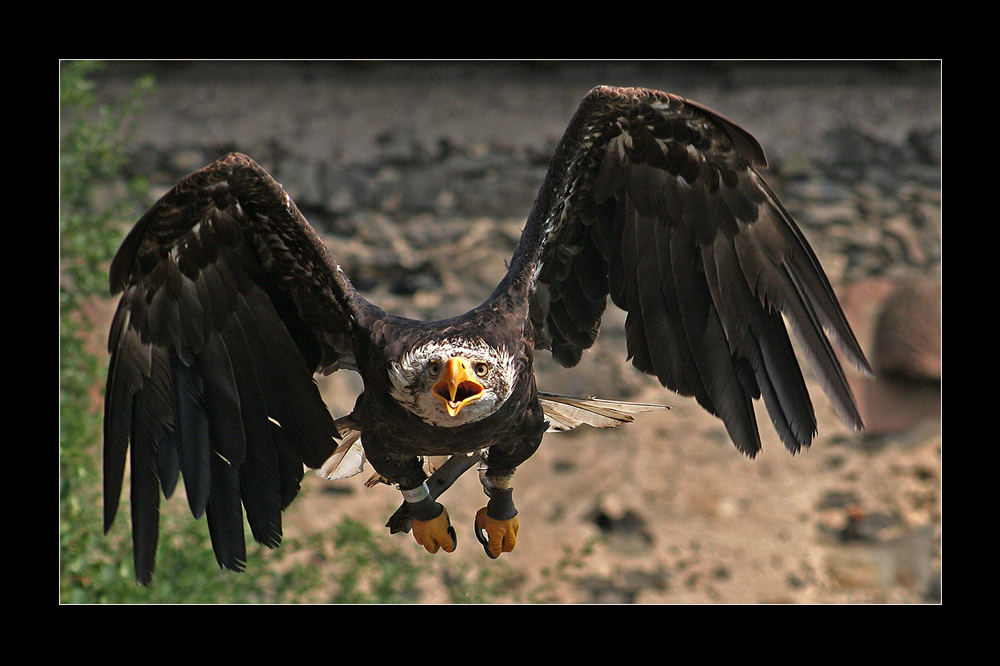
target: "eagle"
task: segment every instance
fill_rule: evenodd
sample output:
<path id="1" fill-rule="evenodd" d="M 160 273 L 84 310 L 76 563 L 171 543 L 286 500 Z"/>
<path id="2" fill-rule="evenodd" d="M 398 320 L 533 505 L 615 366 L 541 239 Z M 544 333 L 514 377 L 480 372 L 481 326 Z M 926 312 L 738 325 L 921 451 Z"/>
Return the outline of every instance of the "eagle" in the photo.
<path id="1" fill-rule="evenodd" d="M 282 512 L 296 496 L 306 468 L 321 469 L 354 450 L 403 495 L 395 526 L 407 531 L 430 553 L 455 550 L 456 532 L 423 463 L 431 456 L 478 460 L 487 504 L 476 513 L 474 531 L 490 558 L 513 550 L 519 525 L 511 484 L 516 469 L 536 452 L 546 431 L 574 427 L 585 413 L 616 426 L 647 406 L 553 395 L 536 389 L 534 352 L 547 349 L 560 365 L 573 368 L 596 340 L 608 300 L 626 312 L 627 361 L 720 418 L 737 449 L 751 458 L 762 448 L 753 403 L 762 398 L 781 443 L 792 453 L 810 445 L 818 424 L 788 328 L 842 421 L 857 431 L 864 427 L 837 352 L 867 376 L 873 373 L 819 262 L 797 225 L 759 173 L 767 164 L 760 144 L 736 123 L 700 104 L 658 90 L 600 86 L 586 94 L 558 143 L 503 278 L 484 302 L 466 313 L 436 321 L 420 321 L 387 313 L 361 295 L 281 185 L 245 154 L 232 153 L 182 179 L 147 211 L 127 234 L 109 269 L 111 294 L 122 294 L 109 333 L 110 360 L 104 407 L 104 531 L 113 527 L 128 464 L 136 582 L 150 584 L 155 567 L 161 494 L 169 499 L 181 476 L 193 517 L 205 517 L 219 566 L 239 572 L 246 568 L 245 520 L 255 541 L 273 548 L 282 540 Z M 350 414 L 335 420 L 321 397 L 315 376 L 343 370 L 359 373 L 364 385 Z"/>

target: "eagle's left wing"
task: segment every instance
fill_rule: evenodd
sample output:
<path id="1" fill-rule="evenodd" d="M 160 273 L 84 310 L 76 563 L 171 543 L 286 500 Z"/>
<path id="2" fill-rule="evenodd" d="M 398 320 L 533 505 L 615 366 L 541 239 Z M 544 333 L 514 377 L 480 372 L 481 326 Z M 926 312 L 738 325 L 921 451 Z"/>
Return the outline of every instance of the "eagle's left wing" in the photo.
<path id="1" fill-rule="evenodd" d="M 765 165 L 764 153 L 752 136 L 722 116 L 676 96 L 652 90 L 599 87 L 584 99 L 560 142 L 501 289 L 525 289 L 532 292 L 532 317 L 537 347 L 550 349 L 558 362 L 571 367 L 596 339 L 607 296 L 626 312 L 627 351 L 634 365 L 681 394 L 694 396 L 702 406 L 722 419 L 738 449 L 752 456 L 761 448 L 752 401 L 762 396 L 781 439 L 792 452 L 810 443 L 816 427 L 812 405 L 782 318 L 787 317 L 821 383 L 844 421 L 857 429 L 863 425 L 844 375 L 827 336 L 828 332 L 854 365 L 870 374 L 869 367 L 823 271 L 803 235 L 756 169 Z"/>

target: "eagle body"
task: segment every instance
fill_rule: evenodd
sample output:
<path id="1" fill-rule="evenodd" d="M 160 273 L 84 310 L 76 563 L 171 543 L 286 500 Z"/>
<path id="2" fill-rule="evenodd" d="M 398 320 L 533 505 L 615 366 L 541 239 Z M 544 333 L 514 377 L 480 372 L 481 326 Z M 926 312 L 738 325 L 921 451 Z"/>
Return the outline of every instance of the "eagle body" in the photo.
<path id="1" fill-rule="evenodd" d="M 872 373 L 814 252 L 759 172 L 767 163 L 757 141 L 732 121 L 694 102 L 655 90 L 601 87 L 586 95 L 558 144 L 505 275 L 481 306 L 449 319 L 425 323 L 388 314 L 357 292 L 332 254 L 278 183 L 249 157 L 234 152 L 184 178 L 143 215 L 123 242 L 110 268 L 111 292 L 122 294 L 109 336 L 110 363 L 105 402 L 105 530 L 111 529 L 128 464 L 136 579 L 148 584 L 155 568 L 160 498 L 171 496 L 181 476 L 193 516 L 206 518 L 219 565 L 237 572 L 245 567 L 244 519 L 256 540 L 275 548 L 281 541 L 281 513 L 296 495 L 305 468 L 323 469 L 354 449 L 402 493 L 415 538 L 431 552 L 455 548 L 454 531 L 443 507 L 429 491 L 421 462 L 424 456 L 479 454 L 489 503 L 476 516 L 477 535 L 492 558 L 513 548 L 518 525 L 510 481 L 517 467 L 534 453 L 546 432 L 580 425 L 618 426 L 649 406 L 541 393 L 534 382 L 535 351 L 548 350 L 556 362 L 572 368 L 597 338 L 608 299 L 624 311 L 628 360 L 637 368 L 721 418 L 737 449 L 752 457 L 761 448 L 753 401 L 763 399 L 779 438 L 791 453 L 811 443 L 817 423 L 785 320 L 833 406 L 850 427 L 863 427 L 834 346 L 861 372 Z M 319 394 L 313 374 L 356 371 L 365 385 L 352 413 L 335 421 Z"/>
<path id="2" fill-rule="evenodd" d="M 359 397 L 351 418 L 359 427 L 367 458 L 381 475 L 405 487 L 411 487 L 423 481 L 424 473 L 417 457 L 460 454 L 489 449 L 491 469 L 509 471 L 535 451 L 547 427 L 538 398 L 533 369 L 533 343 L 531 335 L 520 326 L 506 326 L 507 321 L 525 321 L 527 298 L 520 308 L 498 307 L 495 299 L 461 316 L 435 322 L 423 322 L 383 314 L 372 318 L 372 330 L 359 336 L 356 361 L 359 373 L 364 381 L 364 392 Z M 385 371 L 414 351 L 428 345 L 440 350 L 477 348 L 503 350 L 510 361 L 514 379 L 507 399 L 488 415 L 474 421 L 457 424 L 448 423 L 447 413 L 423 418 L 399 393 L 393 381 L 394 373 Z M 505 454 L 515 460 L 506 466 L 499 465 Z"/>

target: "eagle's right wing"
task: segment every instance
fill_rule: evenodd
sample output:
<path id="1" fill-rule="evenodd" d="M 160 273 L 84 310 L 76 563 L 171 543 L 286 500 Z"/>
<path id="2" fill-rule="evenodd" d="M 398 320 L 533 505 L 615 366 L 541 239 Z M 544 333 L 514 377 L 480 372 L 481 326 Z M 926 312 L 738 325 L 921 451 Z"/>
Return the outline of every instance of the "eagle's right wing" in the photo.
<path id="1" fill-rule="evenodd" d="M 304 464 L 317 468 L 336 447 L 337 430 L 312 377 L 315 371 L 332 372 L 348 360 L 358 296 L 321 241 L 280 186 L 252 160 L 235 152 L 185 178 L 161 199 L 134 225 L 110 267 L 111 292 L 122 294 L 109 336 L 110 366 L 106 390 L 104 432 L 105 531 L 109 530 L 118 508 L 127 451 L 131 447 L 131 503 L 136 579 L 141 585 L 151 581 L 157 548 L 160 489 L 169 497 L 180 474 L 194 516 L 206 513 L 216 558 L 223 567 L 240 571 L 246 562 L 242 505 L 256 541 L 275 548 L 281 539 L 281 513 L 298 491 Z"/>

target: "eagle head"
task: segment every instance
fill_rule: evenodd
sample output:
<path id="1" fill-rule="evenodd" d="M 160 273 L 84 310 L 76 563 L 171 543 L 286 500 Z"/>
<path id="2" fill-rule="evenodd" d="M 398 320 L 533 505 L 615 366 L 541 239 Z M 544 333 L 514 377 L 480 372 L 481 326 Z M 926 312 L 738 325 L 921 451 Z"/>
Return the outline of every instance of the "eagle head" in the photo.
<path id="1" fill-rule="evenodd" d="M 515 381 L 514 357 L 503 347 L 493 347 L 481 339 L 458 339 L 433 340 L 408 350 L 398 360 L 389 362 L 389 374 L 392 396 L 403 406 L 426 422 L 440 427 L 454 427 L 478 421 L 491 415 L 510 397 Z"/>

